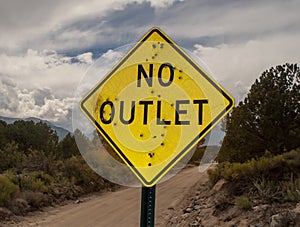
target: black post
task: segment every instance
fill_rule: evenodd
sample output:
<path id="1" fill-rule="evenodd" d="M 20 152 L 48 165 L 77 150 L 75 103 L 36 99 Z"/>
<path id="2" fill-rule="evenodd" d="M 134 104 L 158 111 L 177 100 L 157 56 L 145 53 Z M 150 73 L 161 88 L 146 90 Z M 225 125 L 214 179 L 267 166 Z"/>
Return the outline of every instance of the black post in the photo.
<path id="1" fill-rule="evenodd" d="M 151 187 L 147 187 L 143 186 L 142 189 L 141 208 L 141 214 L 140 227 L 154 227 L 155 206 L 155 197 L 156 185 L 155 185 Z"/>

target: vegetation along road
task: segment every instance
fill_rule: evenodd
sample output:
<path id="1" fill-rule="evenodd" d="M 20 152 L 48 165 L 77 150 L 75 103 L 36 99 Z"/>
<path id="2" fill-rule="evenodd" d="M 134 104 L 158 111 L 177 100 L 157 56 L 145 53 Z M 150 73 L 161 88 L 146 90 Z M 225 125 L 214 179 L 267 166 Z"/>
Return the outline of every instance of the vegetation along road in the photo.
<path id="1" fill-rule="evenodd" d="M 71 203 L 62 207 L 45 209 L 45 211 L 32 216 L 25 217 L 19 224 L 14 223 L 14 226 L 34 226 L 57 227 L 70 226 L 74 227 L 95 226 L 139 226 L 140 214 L 140 206 L 141 188 L 127 188 L 122 190 L 114 192 L 109 192 L 99 196 L 94 196 L 83 202 L 77 204 Z M 168 211 L 173 210 L 175 206 L 182 201 L 189 190 L 195 183 L 207 180 L 207 175 L 198 171 L 198 167 L 192 167 L 194 168 L 185 169 L 169 180 L 157 186 L 156 207 L 156 226 L 165 226 L 165 221 L 168 217 Z"/>

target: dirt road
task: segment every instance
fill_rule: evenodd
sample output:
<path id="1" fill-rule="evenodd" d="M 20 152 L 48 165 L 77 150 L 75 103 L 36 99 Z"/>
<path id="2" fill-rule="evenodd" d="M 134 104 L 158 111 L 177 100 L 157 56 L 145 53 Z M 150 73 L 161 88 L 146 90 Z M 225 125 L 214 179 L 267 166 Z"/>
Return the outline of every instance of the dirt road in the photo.
<path id="1" fill-rule="evenodd" d="M 72 203 L 58 208 L 49 208 L 42 212 L 29 217 L 25 217 L 23 221 L 12 226 L 34 226 L 57 227 L 64 227 L 68 226 L 75 227 L 107 227 L 111 226 L 126 227 L 132 227 L 139 226 L 140 214 L 140 206 L 141 188 L 128 188 L 115 192 L 109 192 L 99 196 L 93 196 L 81 203 L 76 204 Z M 177 205 L 184 197 L 193 185 L 198 181 L 204 181 L 207 179 L 207 175 L 199 172 L 197 167 L 185 169 L 169 180 L 158 185 L 156 191 L 156 226 L 164 226 L 164 221 L 168 214 L 168 209 L 171 209 Z"/>

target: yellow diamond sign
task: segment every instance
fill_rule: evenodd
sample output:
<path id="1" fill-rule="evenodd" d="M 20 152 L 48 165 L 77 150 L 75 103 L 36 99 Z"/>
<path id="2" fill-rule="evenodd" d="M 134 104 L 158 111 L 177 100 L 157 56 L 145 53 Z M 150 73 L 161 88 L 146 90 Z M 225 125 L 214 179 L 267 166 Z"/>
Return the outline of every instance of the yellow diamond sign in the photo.
<path id="1" fill-rule="evenodd" d="M 183 50 L 172 40 L 158 28 L 151 28 L 139 41 L 113 68 L 110 72 L 84 96 L 80 103 L 81 110 L 113 148 L 116 152 L 145 186 L 153 186 L 177 163 L 233 108 L 234 104 L 233 98 L 201 67 Z"/>

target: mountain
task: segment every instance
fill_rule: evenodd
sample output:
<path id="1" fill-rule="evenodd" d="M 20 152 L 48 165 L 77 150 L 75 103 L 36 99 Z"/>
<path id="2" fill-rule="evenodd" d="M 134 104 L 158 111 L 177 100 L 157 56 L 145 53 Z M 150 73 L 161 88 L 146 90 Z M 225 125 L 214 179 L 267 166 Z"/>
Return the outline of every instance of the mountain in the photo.
<path id="1" fill-rule="evenodd" d="M 70 131 L 62 127 L 58 126 L 53 123 L 49 121 L 33 117 L 25 118 L 13 118 L 0 116 L 0 120 L 4 121 L 8 124 L 13 124 L 15 121 L 20 120 L 28 121 L 32 121 L 36 123 L 43 122 L 41 123 L 46 123 L 50 128 L 56 131 L 60 142 L 68 133 L 72 133 Z"/>

